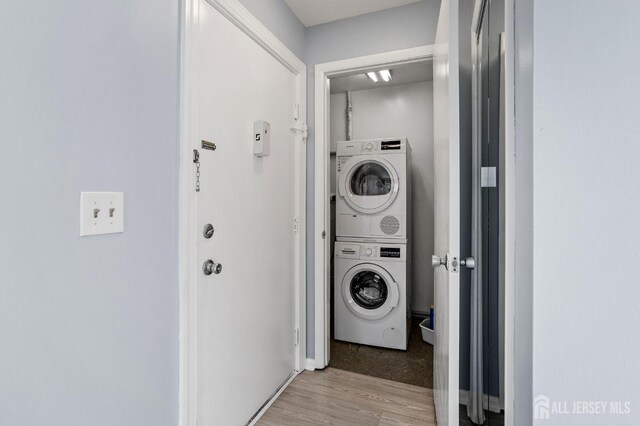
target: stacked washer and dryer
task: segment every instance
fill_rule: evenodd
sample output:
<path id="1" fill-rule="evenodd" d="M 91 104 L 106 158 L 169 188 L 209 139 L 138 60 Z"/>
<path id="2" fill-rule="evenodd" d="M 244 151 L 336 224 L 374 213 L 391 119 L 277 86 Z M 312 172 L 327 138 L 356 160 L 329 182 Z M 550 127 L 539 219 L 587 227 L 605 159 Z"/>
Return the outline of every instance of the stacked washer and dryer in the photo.
<path id="1" fill-rule="evenodd" d="M 411 298 L 410 253 L 411 217 L 411 149 L 406 138 L 390 138 L 346 141 L 337 143 L 336 186 L 336 238 L 334 260 L 334 337 L 338 340 L 397 349 L 406 350 L 409 336 Z"/>

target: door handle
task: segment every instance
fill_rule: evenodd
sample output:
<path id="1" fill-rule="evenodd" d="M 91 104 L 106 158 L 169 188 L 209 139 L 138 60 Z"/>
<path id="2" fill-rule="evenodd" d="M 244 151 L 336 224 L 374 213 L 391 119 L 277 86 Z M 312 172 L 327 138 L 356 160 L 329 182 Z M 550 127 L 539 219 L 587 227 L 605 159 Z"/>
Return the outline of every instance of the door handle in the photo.
<path id="1" fill-rule="evenodd" d="M 474 257 L 468 257 L 459 261 L 454 257 L 451 263 L 452 268 L 452 272 L 458 272 L 458 265 L 464 266 L 469 269 L 475 269 L 476 263 Z M 449 263 L 448 254 L 441 258 L 433 254 L 432 259 L 432 267 L 436 268 L 440 266 L 445 266 L 445 269 L 449 270 Z"/>
<path id="2" fill-rule="evenodd" d="M 472 257 L 468 257 L 464 259 L 461 259 L 460 263 L 461 265 L 466 267 L 469 269 L 475 269 L 476 263 L 475 264 L 475 259 Z"/>
<path id="3" fill-rule="evenodd" d="M 442 258 L 435 255 L 432 255 L 432 268 L 436 268 L 440 266 L 445 266 L 446 269 L 448 269 L 448 256 L 446 255 Z"/>
<path id="4" fill-rule="evenodd" d="M 222 270 L 222 265 L 219 263 L 217 263 L 210 259 L 209 259 L 204 262 L 204 263 L 202 267 L 203 273 L 208 276 L 208 275 L 215 274 L 220 274 Z"/>

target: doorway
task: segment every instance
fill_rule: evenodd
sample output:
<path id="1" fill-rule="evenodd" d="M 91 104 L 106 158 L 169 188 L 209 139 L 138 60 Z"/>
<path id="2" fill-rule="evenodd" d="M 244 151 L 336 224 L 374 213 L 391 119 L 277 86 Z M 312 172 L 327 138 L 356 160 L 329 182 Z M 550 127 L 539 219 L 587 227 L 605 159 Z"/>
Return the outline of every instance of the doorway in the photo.
<path id="1" fill-rule="evenodd" d="M 412 262 L 412 258 L 430 258 L 433 248 L 433 169 L 433 121 L 432 45 L 341 61 L 316 66 L 316 206 L 327 214 L 316 216 L 316 225 L 328 230 L 323 240 L 316 239 L 315 369 L 327 366 L 431 389 L 433 382 L 433 347 L 423 339 L 420 323 L 425 326 L 433 300 L 433 271 L 427 262 Z M 390 72 L 390 82 L 374 81 L 367 73 Z M 372 156 L 348 156 L 351 143 Z M 407 327 L 394 341 L 389 332 L 396 327 Z M 383 230 L 383 220 L 396 219 L 395 228 Z M 359 216 L 366 214 L 372 218 L 363 226 Z M 372 232 L 368 237 L 358 236 L 364 227 Z M 420 211 L 419 220 L 412 220 L 414 211 Z M 395 260 L 384 253 L 394 251 Z M 408 166 L 405 171 L 401 168 L 404 160 Z M 428 339 L 434 332 L 427 330 Z M 414 168 L 411 164 L 425 164 Z"/>
<path id="2" fill-rule="evenodd" d="M 433 300 L 433 272 L 429 264 L 413 260 L 427 257 L 433 252 L 433 177 L 432 173 L 433 153 L 433 98 L 432 61 L 427 60 L 393 66 L 387 70 L 389 81 L 370 79 L 371 69 L 330 79 L 330 142 L 329 153 L 330 165 L 329 192 L 331 217 L 330 230 L 330 357 L 329 366 L 350 371 L 428 388 L 432 388 L 433 376 L 432 361 L 433 347 L 422 339 L 420 324 L 428 317 Z M 352 155 L 341 147 L 350 143 L 363 143 L 367 155 Z M 403 329 L 395 341 L 383 331 L 394 327 Z M 393 249 L 400 253 L 399 259 L 386 257 L 384 251 Z M 364 251 L 357 261 L 353 257 L 352 250 Z M 385 227 L 384 221 L 394 222 L 398 228 Z M 371 291 L 380 296 L 370 301 Z M 375 146 L 378 142 L 384 150 L 378 151 Z M 370 234 L 363 237 L 364 225 Z M 393 318 L 394 314 L 403 319 L 396 322 Z M 398 301 L 393 300 L 395 293 L 399 294 Z"/>
<path id="3" fill-rule="evenodd" d="M 360 88 L 364 86 L 348 85 L 357 82 L 367 84 L 365 72 L 388 69 L 408 67 L 412 64 L 429 63 L 433 56 L 433 46 L 422 47 L 397 51 L 317 65 L 315 82 L 316 88 L 315 108 L 316 112 L 316 139 L 315 148 L 316 154 L 315 193 L 316 209 L 315 230 L 329 230 L 325 238 L 315 241 L 315 358 L 315 368 L 323 368 L 329 365 L 331 357 L 331 331 L 332 283 L 332 264 L 335 236 L 332 225 L 336 220 L 332 221 L 332 196 L 338 183 L 333 181 L 332 176 L 337 166 L 337 159 L 331 160 L 331 139 L 338 141 L 341 128 L 343 133 L 347 133 L 346 88 Z M 340 125 L 332 126 L 331 121 L 339 121 L 339 116 L 343 117 L 344 126 Z M 332 95 L 331 91 L 332 81 L 337 88 Z M 370 137 L 371 133 L 361 133 L 363 138 Z M 365 126 L 371 131 L 379 132 L 371 126 Z M 360 96 L 370 96 L 374 93 L 361 93 Z M 345 108 L 339 113 L 341 102 Z M 332 100 L 335 108 L 331 108 Z"/>

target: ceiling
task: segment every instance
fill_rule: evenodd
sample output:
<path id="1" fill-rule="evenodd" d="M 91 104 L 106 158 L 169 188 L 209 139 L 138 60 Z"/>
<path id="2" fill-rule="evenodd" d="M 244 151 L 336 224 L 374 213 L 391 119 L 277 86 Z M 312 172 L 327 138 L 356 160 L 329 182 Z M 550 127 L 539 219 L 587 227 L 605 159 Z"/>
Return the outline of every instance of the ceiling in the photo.
<path id="1" fill-rule="evenodd" d="M 352 17 L 418 2 L 419 0 L 284 0 L 303 24 L 307 27 Z"/>
<path id="2" fill-rule="evenodd" d="M 397 85 L 433 80 L 433 67 L 432 62 L 422 62 L 396 67 L 391 69 L 392 79 L 389 83 L 374 83 L 362 72 L 354 75 L 332 78 L 330 82 L 330 91 L 332 94 L 341 92 L 363 90 L 375 88 L 387 87 Z"/>

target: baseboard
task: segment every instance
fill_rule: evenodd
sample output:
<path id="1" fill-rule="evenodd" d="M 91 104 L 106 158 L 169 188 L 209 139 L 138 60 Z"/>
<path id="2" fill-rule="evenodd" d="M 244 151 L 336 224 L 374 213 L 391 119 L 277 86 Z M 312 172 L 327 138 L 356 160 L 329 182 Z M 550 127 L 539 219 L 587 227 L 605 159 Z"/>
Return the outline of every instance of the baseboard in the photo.
<path id="1" fill-rule="evenodd" d="M 319 365 L 316 359 L 308 358 L 307 358 L 305 362 L 304 367 L 305 370 L 310 371 L 321 370 L 325 368 L 327 366 L 320 363 Z"/>
<path id="2" fill-rule="evenodd" d="M 299 373 L 300 372 L 295 371 L 289 378 L 271 397 L 262 407 L 259 411 L 251 420 L 246 426 L 252 426 L 256 425 L 259 420 L 266 412 L 282 393 L 286 389 Z"/>
<path id="3" fill-rule="evenodd" d="M 503 408 L 499 397 L 483 394 L 483 408 L 492 412 L 499 413 Z M 460 389 L 459 394 L 459 403 L 462 405 L 468 405 L 469 399 L 469 391 Z"/>
<path id="4" fill-rule="evenodd" d="M 312 359 L 308 358 L 305 360 L 305 364 L 304 366 L 305 370 L 309 371 L 313 371 L 316 370 L 316 363 L 315 359 Z"/>

